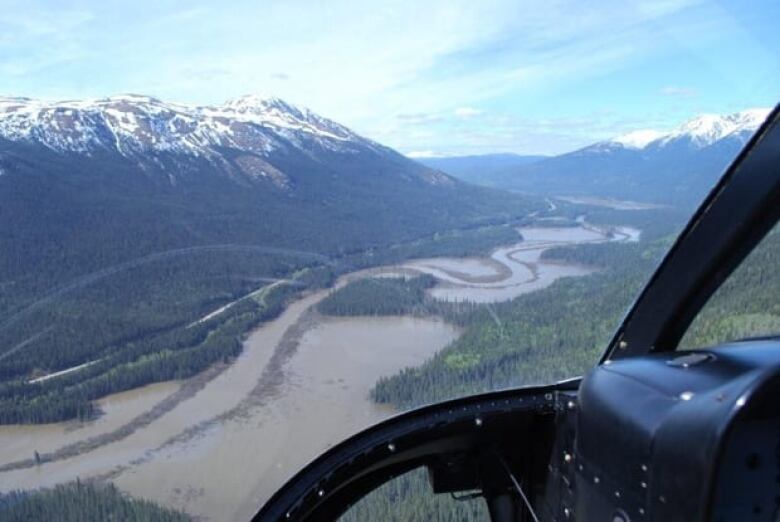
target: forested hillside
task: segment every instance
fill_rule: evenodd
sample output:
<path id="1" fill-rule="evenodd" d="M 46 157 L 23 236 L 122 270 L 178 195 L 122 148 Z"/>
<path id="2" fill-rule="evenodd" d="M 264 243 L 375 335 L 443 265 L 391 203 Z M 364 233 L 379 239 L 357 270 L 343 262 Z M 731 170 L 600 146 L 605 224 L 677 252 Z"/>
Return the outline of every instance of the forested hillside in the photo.
<path id="1" fill-rule="evenodd" d="M 425 291 L 436 284 L 436 279 L 428 274 L 407 280 L 400 278 L 372 278 L 360 279 L 338 290 L 331 294 L 319 304 L 319 310 L 323 313 L 329 315 L 347 316 L 364 315 L 420 315 L 429 311 L 425 304 L 426 298 Z"/>
<path id="2" fill-rule="evenodd" d="M 228 361 L 241 350 L 240 336 L 255 324 L 274 317 L 294 293 L 329 284 L 339 273 L 427 251 L 461 252 L 477 244 L 495 246 L 509 231 L 492 225 L 521 218 L 544 207 L 540 200 L 467 185 L 412 161 L 387 148 L 360 137 L 335 123 L 275 100 L 241 100 L 226 114 L 234 119 L 231 133 L 213 134 L 222 124 L 207 116 L 214 109 L 194 109 L 188 115 L 150 98 L 132 97 L 67 108 L 84 122 L 60 121 L 61 109 L 43 106 L 36 121 L 15 120 L 6 112 L 0 146 L 0 307 L 0 423 L 47 422 L 93 415 L 91 401 L 106 394 L 155 381 L 190 376 L 218 361 Z M 112 120 L 116 111 L 146 115 L 132 133 Z M 78 368 L 55 378 L 49 375 Z M 237 301 L 222 313 L 211 314 Z"/>
<path id="3" fill-rule="evenodd" d="M 702 149 L 674 146 L 650 150 L 598 145 L 531 164 L 508 169 L 494 176 L 491 186 L 549 195 L 588 195 L 663 204 L 682 205 L 692 210 L 706 195 L 744 145 L 741 140 L 724 140 Z"/>
<path id="4" fill-rule="evenodd" d="M 161 507 L 151 502 L 132 499 L 125 496 L 113 486 L 98 486 L 75 482 L 33 492 L 14 492 L 0 495 L 0 520 L 7 522 L 25 522 L 33 520 L 42 520 L 62 522 L 94 522 L 117 521 L 152 522 L 185 522 L 191 520 L 187 515 Z"/>
<path id="5" fill-rule="evenodd" d="M 228 362 L 240 352 L 243 335 L 258 323 L 276 317 L 288 300 L 304 290 L 330 285 L 338 275 L 361 268 L 397 262 L 412 257 L 485 253 L 498 245 L 516 239 L 516 231 L 503 224 L 438 232 L 415 240 L 333 258 L 315 254 L 303 256 L 283 249 L 246 247 L 188 249 L 181 255 L 151 257 L 96 279 L 73 285 L 5 319 L 0 337 L 10 349 L 0 355 L 0 423 L 42 423 L 95 415 L 92 401 L 107 394 L 158 381 L 189 377 L 216 362 Z M 51 369 L 70 368 L 86 363 L 90 366 L 48 380 L 45 376 Z M 217 315 L 211 315 L 227 303 L 236 303 Z"/>
<path id="6" fill-rule="evenodd" d="M 122 344 L 111 346 L 84 368 L 78 371 L 42 381 L 29 382 L 19 379 L 8 380 L 0 385 L 0 423 L 48 423 L 77 417 L 83 419 L 91 417 L 95 412 L 91 401 L 109 394 L 129 389 L 153 382 L 190 377 L 218 361 L 229 362 L 241 352 L 243 336 L 255 325 L 279 314 L 291 287 L 283 286 L 242 301 L 217 318 L 196 324 L 191 327 L 174 328 L 152 335 L 141 336 Z M 27 364 L 36 366 L 40 363 L 33 359 Z M 57 354 L 49 356 L 56 361 Z M 81 345 L 71 344 L 76 349 Z"/>
<path id="7" fill-rule="evenodd" d="M 774 335 L 780 335 L 780 266 L 780 227 L 776 226 L 750 254 L 713 296 L 693 323 L 681 342 L 681 346 L 688 348 L 699 348 L 738 339 Z"/>
<path id="8" fill-rule="evenodd" d="M 535 155 L 497 154 L 486 154 L 484 155 L 445 157 L 418 158 L 417 161 L 427 166 L 440 170 L 457 178 L 476 184 L 491 185 L 491 181 L 495 176 L 499 176 L 503 173 L 516 167 L 522 167 L 543 160 L 547 156 Z"/>
<path id="9" fill-rule="evenodd" d="M 419 468 L 388 482 L 359 501 L 339 518 L 340 522 L 425 522 L 434 520 L 438 522 L 484 522 L 490 519 L 485 502 L 479 497 L 467 500 L 455 500 L 449 495 L 434 495 L 425 468 Z"/>

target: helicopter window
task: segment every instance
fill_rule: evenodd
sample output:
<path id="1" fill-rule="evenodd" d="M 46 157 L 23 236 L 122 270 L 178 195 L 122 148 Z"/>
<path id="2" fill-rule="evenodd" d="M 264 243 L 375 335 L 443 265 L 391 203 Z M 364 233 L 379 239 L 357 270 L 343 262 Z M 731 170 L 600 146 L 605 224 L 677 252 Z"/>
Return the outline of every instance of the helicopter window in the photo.
<path id="1" fill-rule="evenodd" d="M 143 518 L 150 520 L 247 520 L 290 478 L 329 447 L 394 415 L 440 401 L 581 376 L 598 361 L 625 313 L 704 197 L 772 110 L 779 82 L 780 2 L 768 0 L 734 8 L 697 0 L 520 2 L 513 0 L 358 1 L 330 0 L 75 2 L 4 0 L 0 6 L 0 520 L 48 520 L 72 512 L 76 520 Z M 377 513 L 392 498 L 428 503 L 419 472 L 377 493 L 364 513 Z M 471 510 L 469 499 L 430 500 L 446 514 Z M 770 330 L 768 306 L 749 315 Z"/>
<path id="2" fill-rule="evenodd" d="M 339 522 L 357 522 L 377 520 L 410 520 L 475 521 L 490 520 L 485 502 L 480 494 L 467 492 L 455 494 L 446 494 L 434 495 L 425 468 L 418 468 L 389 481 L 362 498 L 339 518 Z"/>
<path id="3" fill-rule="evenodd" d="M 694 349 L 748 338 L 776 336 L 780 335 L 780 236 L 780 225 L 776 225 L 712 296 L 696 317 L 680 343 L 679 349 Z"/>

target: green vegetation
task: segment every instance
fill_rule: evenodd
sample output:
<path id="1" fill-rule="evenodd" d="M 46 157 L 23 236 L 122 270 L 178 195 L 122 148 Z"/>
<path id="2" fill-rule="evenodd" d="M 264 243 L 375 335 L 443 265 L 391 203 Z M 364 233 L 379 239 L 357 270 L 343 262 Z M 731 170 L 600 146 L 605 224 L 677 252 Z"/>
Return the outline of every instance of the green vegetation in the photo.
<path id="1" fill-rule="evenodd" d="M 75 482 L 63 485 L 59 485 L 51 489 L 45 489 L 28 492 L 22 491 L 5 494 L 0 494 L 0 520 L 8 522 L 26 522 L 32 520 L 48 520 L 60 522 L 94 522 L 117 521 L 152 522 L 185 522 L 191 520 L 189 516 L 172 510 L 163 508 L 149 501 L 132 499 L 122 494 L 112 484 L 107 486 L 99 486 Z"/>
<path id="2" fill-rule="evenodd" d="M 321 313 L 336 316 L 389 315 L 434 316 L 440 317 L 451 323 L 463 326 L 486 320 L 491 317 L 489 309 L 483 305 L 469 302 L 450 302 L 440 301 L 429 297 L 425 291 L 436 283 L 436 278 L 427 274 L 413 277 L 382 277 L 358 279 L 333 292 L 319 304 L 318 308 Z"/>
<path id="3" fill-rule="evenodd" d="M 410 241 L 334 258 L 259 247 L 197 248 L 146 259 L 106 271 L 103 276 L 79 281 L 29 306 L 16 310 L 0 322 L 0 366 L 0 423 L 45 423 L 96 415 L 92 401 L 106 395 L 150 383 L 189 377 L 220 361 L 228 361 L 240 353 L 242 336 L 259 323 L 277 317 L 287 300 L 304 289 L 330 286 L 337 276 L 359 268 L 395 262 L 412 257 L 482 253 L 518 237 L 513 228 L 505 225 L 484 225 L 432 234 Z M 29 381 L 52 372 L 79 366 L 85 363 L 93 363 L 77 371 L 33 384 Z M 206 322 L 197 321 L 233 301 L 238 302 Z M 272 281 L 290 280 L 265 291 Z"/>
<path id="4" fill-rule="evenodd" d="M 436 279 L 432 276 L 425 275 L 409 279 L 395 277 L 389 278 L 384 277 L 360 279 L 351 283 L 331 294 L 319 304 L 319 311 L 328 315 L 350 316 L 365 315 L 419 315 L 426 312 L 424 305 L 425 299 L 425 291 L 435 285 Z"/>
<path id="5" fill-rule="evenodd" d="M 780 258 L 780 227 L 776 226 L 750 254 L 712 297 L 694 321 L 681 342 L 681 346 L 687 349 L 703 347 L 739 339 L 775 335 L 780 335 L 780 272 L 778 265 Z"/>
<path id="6" fill-rule="evenodd" d="M 42 423 L 58 421 L 76 417 L 85 418 L 95 414 L 92 401 L 103 396 L 153 382 L 190 377 L 217 361 L 228 361 L 240 353 L 242 336 L 254 326 L 279 314 L 286 298 L 293 291 L 290 285 L 278 285 L 259 299 L 244 299 L 213 319 L 185 327 L 173 328 L 106 349 L 95 363 L 79 371 L 31 384 L 23 377 L 0 383 L 0 423 Z"/>
<path id="7" fill-rule="evenodd" d="M 487 305 L 439 302 L 423 296 L 418 302 L 408 303 L 408 294 L 392 286 L 415 288 L 423 284 L 412 279 L 383 281 L 381 285 L 348 286 L 333 294 L 332 300 L 340 305 L 336 313 L 380 313 L 377 308 L 362 304 L 371 302 L 368 292 L 375 291 L 375 300 L 385 302 L 384 308 L 397 309 L 397 296 L 403 296 L 403 306 L 419 314 L 437 315 L 464 327 L 464 335 L 420 367 L 406 369 L 394 376 L 379 381 L 371 393 L 375 400 L 406 408 L 466 394 L 492 390 L 503 387 L 547 382 L 580 374 L 591 367 L 601 353 L 624 312 L 672 242 L 681 221 L 668 211 L 626 212 L 603 211 L 594 218 L 602 223 L 621 223 L 624 215 L 631 214 L 634 225 L 643 230 L 641 243 L 582 245 L 552 249 L 545 252 L 543 257 L 601 267 L 601 271 L 586 277 L 560 280 L 546 289 L 519 297 L 509 302 Z M 362 499 L 341 520 L 363 520 L 420 522 L 434 519 L 457 521 L 486 520 L 485 502 L 479 498 L 466 502 L 455 501 L 448 495 L 432 495 L 423 472 L 419 470 L 394 479 Z M 582 210 L 570 207 L 573 218 Z"/>
<path id="8" fill-rule="evenodd" d="M 398 521 L 409 522 L 427 522 L 433 520 L 441 522 L 472 522 L 489 520 L 489 514 L 484 500 L 480 498 L 465 500 L 455 500 L 449 495 L 433 495 L 425 469 L 421 468 L 405 474 L 384 484 L 360 500 L 339 518 L 339 522 L 394 522 Z"/>
<path id="9" fill-rule="evenodd" d="M 29 377 L 67 368 L 120 351 L 128 344 L 157 336 L 188 325 L 225 304 L 257 290 L 300 266 L 294 258 L 253 252 L 196 250 L 165 258 L 147 261 L 80 284 L 76 283 L 49 298 L 43 297 L 38 301 L 4 317 L 0 324 L 0 346 L 10 348 L 0 354 L 0 380 Z M 33 339 L 15 352 L 14 347 Z"/>
<path id="10" fill-rule="evenodd" d="M 496 161 L 496 156 L 451 158 L 423 161 L 463 179 L 481 185 L 554 197 L 559 195 L 609 197 L 624 200 L 673 204 L 691 209 L 701 201 L 744 146 L 746 132 L 738 139 L 730 137 L 719 141 L 708 147 L 688 147 L 684 139 L 673 139 L 665 144 L 640 150 L 597 144 L 579 151 L 530 161 Z"/>
<path id="11" fill-rule="evenodd" d="M 372 390 L 373 399 L 405 409 L 458 396 L 512 386 L 548 382 L 581 374 L 597 360 L 623 314 L 671 243 L 679 222 L 668 213 L 660 211 L 633 212 L 635 224 L 643 230 L 643 242 L 581 245 L 552 249 L 543 253 L 546 258 L 601 267 L 599 272 L 586 277 L 559 280 L 548 288 L 518 297 L 512 301 L 487 305 L 441 302 L 427 297 L 424 290 L 431 284 L 427 277 L 405 279 L 375 279 L 354 282 L 335 292 L 321 304 L 320 311 L 336 315 L 397 314 L 434 315 L 464 327 L 463 335 L 420 367 L 406 369 L 394 376 L 381 379 Z M 612 212 L 613 224 L 625 213 Z M 599 217 L 607 221 L 610 211 Z"/>
<path id="12" fill-rule="evenodd" d="M 467 394 L 526 384 L 544 383 L 581 374 L 597 360 L 623 312 L 644 281 L 639 277 L 653 267 L 651 261 L 646 261 L 643 274 L 632 271 L 640 267 L 635 263 L 630 263 L 631 271 L 602 273 L 580 278 L 559 280 L 548 288 L 518 297 L 513 301 L 486 306 L 492 313 L 470 313 L 463 335 L 420 367 L 406 369 L 392 377 L 381 379 L 371 393 L 377 402 L 390 402 L 403 409 Z M 625 259 L 640 257 L 640 247 L 633 245 L 615 245 L 615 250 Z"/>
<path id="13" fill-rule="evenodd" d="M 280 155 L 268 160 L 289 178 L 286 188 L 241 173 L 236 158 L 249 152 L 224 149 L 225 164 L 174 154 L 130 159 L 108 149 L 90 155 L 61 154 L 34 143 L 0 141 L 4 176 L 0 177 L 0 345 L 0 422 L 45 422 L 92 415 L 90 400 L 105 394 L 162 379 L 187 376 L 236 353 L 239 330 L 269 319 L 292 292 L 330 284 L 339 273 L 424 253 L 430 255 L 488 247 L 506 239 L 512 230 L 495 225 L 518 219 L 543 206 L 542 200 L 463 184 L 440 175 L 393 152 L 372 148 L 345 155 L 326 150 Z M 270 303 L 242 304 L 206 324 L 189 327 L 200 318 L 279 279 L 296 280 L 291 285 L 275 289 Z M 92 366 L 38 385 L 27 381 L 88 363 Z"/>
<path id="14" fill-rule="evenodd" d="M 369 250 L 352 259 L 348 258 L 344 260 L 360 267 L 382 265 L 399 262 L 411 258 L 442 257 L 460 257 L 479 254 L 486 254 L 499 246 L 519 241 L 520 239 L 514 225 L 518 222 L 522 222 L 524 218 L 510 224 L 497 220 L 492 224 L 482 224 L 468 228 L 463 228 L 434 233 L 416 240 L 402 243 L 397 243 L 386 247 Z"/>

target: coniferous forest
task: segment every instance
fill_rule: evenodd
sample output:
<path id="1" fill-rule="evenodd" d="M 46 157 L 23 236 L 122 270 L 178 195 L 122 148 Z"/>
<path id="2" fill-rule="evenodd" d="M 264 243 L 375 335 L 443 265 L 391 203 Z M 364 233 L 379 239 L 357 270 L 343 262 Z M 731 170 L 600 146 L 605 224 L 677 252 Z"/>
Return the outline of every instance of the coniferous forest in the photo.
<path id="1" fill-rule="evenodd" d="M 610 211 L 590 212 L 587 220 L 600 224 L 628 223 L 643 230 L 641 242 L 582 245 L 549 249 L 544 257 L 599 268 L 589 276 L 559 280 L 547 288 L 496 304 L 451 303 L 434 300 L 426 293 L 436 282 L 431 276 L 361 279 L 340 288 L 319 304 L 321 314 L 344 316 L 375 315 L 436 316 L 464 328 L 463 335 L 422 365 L 380 380 L 372 390 L 372 399 L 404 409 L 457 396 L 513 386 L 541 383 L 582 374 L 596 361 L 620 319 L 675 238 L 683 222 L 672 212 L 653 210 L 627 214 Z M 128 335 L 96 354 L 94 363 L 78 372 L 33 384 L 12 377 L 0 386 L 0 414 L 3 422 L 41 422 L 94 415 L 91 401 L 106 394 L 155 381 L 191 376 L 217 361 L 229 361 L 241 351 L 241 338 L 251 327 L 278 314 L 288 300 L 304 289 L 327 286 L 344 272 L 414 257 L 483 253 L 506 241 L 513 232 L 507 227 L 491 226 L 442 234 L 365 253 L 342 256 L 338 263 L 325 264 L 289 260 L 286 266 L 265 266 L 248 278 L 246 270 L 220 282 L 232 290 L 181 316 L 174 307 L 153 317 L 160 324 L 154 336 Z M 775 229 L 712 299 L 682 342 L 685 347 L 704 346 L 741 337 L 780 332 L 780 316 L 775 297 L 780 291 L 780 279 L 774 265 L 780 256 L 780 235 Z M 417 521 L 435 519 L 467 522 L 486 519 L 482 500 L 459 501 L 430 493 L 424 470 L 418 470 L 391 481 L 363 499 L 344 516 L 344 520 Z M 140 520 L 180 520 L 183 515 L 124 498 L 115 489 L 68 485 L 40 492 L 6 495 L 1 502 L 4 519 L 21 520 L 30 513 L 43 514 L 67 505 L 97 517 L 114 509 Z M 105 293 L 120 289 L 122 278 L 110 278 L 115 287 L 78 292 L 68 299 L 82 299 L 74 308 L 100 302 Z M 34 374 L 41 360 L 33 356 L 14 358 L 14 364 L 2 367 L 8 376 Z M 238 302 L 217 317 L 197 322 L 210 311 L 233 300 Z M 123 289 L 134 293 L 132 300 L 138 301 L 148 289 L 129 283 Z M 191 279 L 204 282 L 199 295 L 210 293 L 206 277 Z M 79 362 L 78 343 L 74 343 L 72 362 Z M 258 268 L 257 259 L 247 259 L 246 264 Z M 186 267 L 171 270 L 188 274 Z M 118 330 L 106 327 L 107 336 Z M 272 281 L 286 280 L 269 288 Z"/>
<path id="2" fill-rule="evenodd" d="M 63 522 L 95 522 L 118 521 L 157 522 L 185 522 L 191 520 L 187 515 L 161 507 L 151 502 L 132 499 L 124 495 L 113 485 L 99 486 L 77 482 L 59 485 L 51 489 L 44 489 L 33 492 L 13 492 L 0 495 L 0 519 L 6 522 L 26 522 L 32 520 L 41 520 Z"/>
<path id="3" fill-rule="evenodd" d="M 228 362 L 240 353 L 242 337 L 256 325 L 277 316 L 289 300 L 305 291 L 330 285 L 338 275 L 362 268 L 395 262 L 413 257 L 483 253 L 518 236 L 511 227 L 502 224 L 456 229 L 338 257 L 329 257 L 280 249 L 242 247 L 186 250 L 183 254 L 148 259 L 69 286 L 9 315 L 1 324 L 0 339 L 8 349 L 0 355 L 0 424 L 45 423 L 97 415 L 92 401 L 109 394 L 160 381 L 190 377 L 217 362 Z M 84 365 L 76 371 L 45 380 L 47 374 Z M 232 302 L 231 306 L 213 317 L 209 314 Z"/>

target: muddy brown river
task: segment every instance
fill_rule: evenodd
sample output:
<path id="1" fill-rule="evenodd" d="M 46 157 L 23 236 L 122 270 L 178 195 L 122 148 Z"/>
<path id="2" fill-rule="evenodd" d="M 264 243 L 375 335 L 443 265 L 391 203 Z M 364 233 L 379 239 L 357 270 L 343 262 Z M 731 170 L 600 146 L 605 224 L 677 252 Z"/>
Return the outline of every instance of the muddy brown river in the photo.
<path id="1" fill-rule="evenodd" d="M 36 452 L 49 453 L 70 445 L 92 442 L 83 452 L 40 465 L 0 472 L 0 491 L 41 487 L 81 478 L 113 481 L 122 491 L 212 520 L 247 520 L 288 477 L 325 449 L 353 433 L 395 413 L 393 409 L 370 401 L 369 391 L 377 379 L 420 364 L 458 337 L 458 328 L 438 320 L 401 317 L 322 318 L 312 309 L 329 291 L 317 291 L 294 302 L 276 319 L 251 332 L 238 359 L 215 377 L 174 401 L 190 383 L 172 382 L 155 384 L 104 398 L 99 403 L 104 415 L 94 421 L 61 423 L 41 426 L 0 426 L 0 466 L 30 458 Z M 496 250 L 489 258 L 444 258 L 422 259 L 345 276 L 341 281 L 375 275 L 430 273 L 440 281 L 430 292 L 437 299 L 496 302 L 542 288 L 561 278 L 590 274 L 593 268 L 548 262 L 539 257 L 545 249 L 566 244 L 637 240 L 640 232 L 623 228 L 608 236 L 605 231 L 584 225 L 576 228 L 520 228 L 524 240 Z M 150 420 L 148 413 L 158 404 L 174 405 Z"/>

